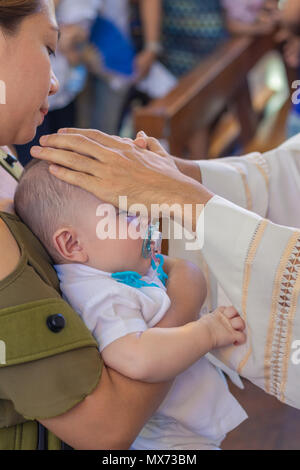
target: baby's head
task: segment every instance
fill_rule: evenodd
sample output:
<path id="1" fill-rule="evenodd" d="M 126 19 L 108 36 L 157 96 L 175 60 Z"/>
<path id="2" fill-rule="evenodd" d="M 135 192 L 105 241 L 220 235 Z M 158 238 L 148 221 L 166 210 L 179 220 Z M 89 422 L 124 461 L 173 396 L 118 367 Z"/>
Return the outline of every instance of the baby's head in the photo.
<path id="1" fill-rule="evenodd" d="M 145 274 L 149 268 L 151 260 L 142 257 L 143 238 L 134 239 L 129 237 L 122 239 L 118 238 L 120 224 L 124 225 L 122 232 L 128 231 L 128 225 L 132 222 L 132 218 L 119 217 L 119 211 L 112 206 L 104 206 L 109 209 L 109 214 L 101 209 L 104 203 L 87 191 L 59 180 L 49 172 L 49 164 L 43 161 L 33 160 L 25 169 L 15 195 L 15 208 L 18 215 L 23 221 L 40 240 L 56 264 L 81 263 L 107 272 L 134 271 Z M 99 238 L 99 226 L 100 222 L 108 230 L 108 222 L 116 223 L 116 238 Z"/>

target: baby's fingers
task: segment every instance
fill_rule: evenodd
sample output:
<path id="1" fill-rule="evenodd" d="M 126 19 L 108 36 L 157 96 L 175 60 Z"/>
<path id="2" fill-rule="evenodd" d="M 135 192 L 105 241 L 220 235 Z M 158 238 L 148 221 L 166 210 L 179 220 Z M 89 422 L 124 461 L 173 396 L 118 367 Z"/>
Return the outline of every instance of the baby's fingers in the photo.
<path id="1" fill-rule="evenodd" d="M 223 313 L 229 320 L 239 315 L 238 311 L 232 306 L 228 307 L 221 307 Z"/>
<path id="2" fill-rule="evenodd" d="M 230 320 L 232 327 L 236 330 L 243 331 L 245 328 L 245 323 L 243 319 L 238 315 L 239 316 L 237 316 Z"/>
<path id="3" fill-rule="evenodd" d="M 236 346 L 244 344 L 246 341 L 246 334 L 244 332 L 236 331 L 235 334 L 235 338 L 234 345 Z"/>

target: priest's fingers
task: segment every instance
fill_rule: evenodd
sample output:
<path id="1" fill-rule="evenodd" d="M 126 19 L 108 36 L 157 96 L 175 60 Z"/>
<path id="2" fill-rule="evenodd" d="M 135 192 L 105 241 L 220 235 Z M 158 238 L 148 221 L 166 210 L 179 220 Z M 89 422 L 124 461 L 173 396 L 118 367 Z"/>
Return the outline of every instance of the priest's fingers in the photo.
<path id="1" fill-rule="evenodd" d="M 90 175 L 82 172 L 71 170 L 67 168 L 52 164 L 49 168 L 50 173 L 62 181 L 84 189 L 95 196 L 99 199 L 108 203 L 110 203 L 117 207 L 126 211 L 128 210 L 126 197 L 120 198 L 118 194 L 122 194 L 122 187 L 117 187 L 115 191 L 111 191 L 113 186 L 112 181 L 109 177 L 109 173 L 104 172 L 103 178 Z"/>
<path id="2" fill-rule="evenodd" d="M 144 131 L 140 131 L 137 135 L 135 142 L 139 147 L 143 148 L 147 148 L 151 151 L 160 155 L 164 157 L 169 157 L 168 153 L 163 147 L 158 140 L 152 137 L 148 137 L 146 133 Z"/>
<path id="3" fill-rule="evenodd" d="M 121 155 L 120 151 L 113 147 L 109 148 L 80 134 L 51 134 L 53 135 L 43 136 L 40 140 L 41 147 L 52 147 L 52 148 L 68 150 L 91 157 L 102 162 L 108 162 L 115 158 L 125 157 L 125 154 Z M 134 150 L 137 154 L 139 151 L 133 143 L 126 142 L 124 145 L 124 151 L 130 152 L 130 154 L 134 159 Z"/>
<path id="4" fill-rule="evenodd" d="M 128 144 L 134 145 L 132 139 L 117 137 L 119 136 L 109 135 L 104 133 L 98 130 L 90 129 L 85 129 L 67 128 L 65 129 L 60 129 L 57 134 L 67 134 L 65 135 L 74 134 L 72 135 L 78 134 L 105 146 L 121 150 L 128 150 Z"/>
<path id="5" fill-rule="evenodd" d="M 103 173 L 103 163 L 92 158 L 87 157 L 74 152 L 69 151 L 55 148 L 45 147 L 31 147 L 31 155 L 35 158 L 47 161 L 51 163 L 55 163 L 70 169 L 92 175 L 100 177 Z"/>
<path id="6" fill-rule="evenodd" d="M 63 167 L 56 165 L 50 165 L 49 169 L 50 173 L 57 177 L 59 179 L 65 182 L 79 187 L 86 190 L 86 191 L 91 192 L 91 189 L 95 183 L 95 177 L 84 173 L 81 173 L 77 171 L 73 171 Z M 98 187 L 100 187 L 101 180 L 99 177 L 98 182 Z"/>

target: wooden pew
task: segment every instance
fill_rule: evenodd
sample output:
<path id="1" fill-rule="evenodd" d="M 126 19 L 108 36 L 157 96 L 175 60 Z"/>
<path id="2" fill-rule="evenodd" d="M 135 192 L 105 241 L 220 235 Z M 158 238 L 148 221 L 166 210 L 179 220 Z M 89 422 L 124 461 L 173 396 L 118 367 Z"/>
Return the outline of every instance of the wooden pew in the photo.
<path id="1" fill-rule="evenodd" d="M 139 108 L 135 111 L 135 126 L 137 131 L 144 130 L 147 134 L 160 139 L 165 139 L 169 142 L 171 154 L 186 158 L 186 144 L 193 135 L 200 129 L 209 129 L 225 109 L 234 109 L 236 117 L 240 124 L 239 139 L 243 147 L 249 143 L 255 134 L 259 122 L 258 115 L 254 108 L 251 98 L 247 79 L 248 73 L 264 55 L 277 47 L 273 35 L 258 37 L 240 37 L 231 39 L 223 45 L 189 74 L 181 79 L 176 87 L 164 98 L 152 101 L 148 106 Z"/>

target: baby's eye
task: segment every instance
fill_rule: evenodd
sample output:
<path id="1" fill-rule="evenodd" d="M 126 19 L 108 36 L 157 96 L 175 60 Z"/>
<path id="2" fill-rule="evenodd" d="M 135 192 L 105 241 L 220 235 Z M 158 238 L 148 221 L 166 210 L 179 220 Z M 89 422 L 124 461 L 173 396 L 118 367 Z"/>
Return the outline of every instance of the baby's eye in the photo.
<path id="1" fill-rule="evenodd" d="M 56 55 L 54 50 L 53 50 L 49 47 L 47 47 L 47 48 L 49 55 L 50 56 L 54 56 L 55 58 L 55 54 Z"/>
<path id="2" fill-rule="evenodd" d="M 121 215 L 128 214 L 128 212 L 118 209 L 116 209 L 116 214 L 117 216 Z"/>
<path id="3" fill-rule="evenodd" d="M 130 212 L 119 210 L 117 208 L 117 215 L 120 216 L 120 215 L 127 218 L 127 220 L 131 220 L 130 221 L 136 218 L 137 216 L 133 214 L 128 213 Z"/>

